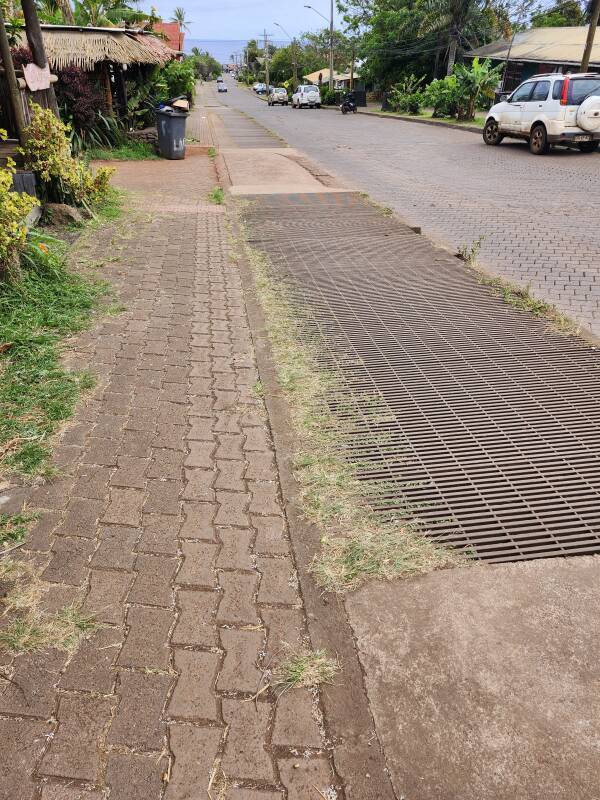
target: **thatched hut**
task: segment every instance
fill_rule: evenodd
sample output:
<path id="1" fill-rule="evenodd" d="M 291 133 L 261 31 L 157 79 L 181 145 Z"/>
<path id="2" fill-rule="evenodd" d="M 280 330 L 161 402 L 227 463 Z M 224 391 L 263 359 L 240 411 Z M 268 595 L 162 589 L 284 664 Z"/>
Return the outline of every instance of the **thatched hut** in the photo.
<path id="1" fill-rule="evenodd" d="M 142 30 L 110 28 L 99 28 L 42 24 L 41 29 L 46 56 L 51 70 L 54 74 L 70 67 L 76 67 L 90 73 L 103 86 L 105 105 L 109 112 L 124 112 L 127 104 L 126 89 L 124 74 L 128 69 L 141 70 L 163 65 L 177 55 L 161 38 Z M 3 71 L 0 65 L 0 125 L 9 131 L 9 142 L 0 146 L 0 159 L 16 146 L 16 132 Z M 45 105 L 43 93 L 31 92 L 22 69 L 16 69 L 22 96 L 23 110 L 27 121 L 29 110 L 28 98 L 32 96 L 36 102 Z M 22 46 L 28 45 L 23 33 Z M 56 82 L 56 75 L 51 79 Z"/>

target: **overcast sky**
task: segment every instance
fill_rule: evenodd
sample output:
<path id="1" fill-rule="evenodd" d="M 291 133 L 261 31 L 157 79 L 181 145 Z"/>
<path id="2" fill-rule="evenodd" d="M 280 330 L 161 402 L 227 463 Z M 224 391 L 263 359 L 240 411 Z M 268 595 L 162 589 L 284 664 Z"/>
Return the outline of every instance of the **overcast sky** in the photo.
<path id="1" fill-rule="evenodd" d="M 220 39 L 224 40 L 256 38 L 265 28 L 274 40 L 285 40 L 285 35 L 273 24 L 278 21 L 293 37 L 305 31 L 322 29 L 328 24 L 312 10 L 304 8 L 304 3 L 310 0 L 280 0 L 276 2 L 264 0 L 220 0 L 211 3 L 200 0 L 159 0 L 153 3 L 146 0 L 141 4 L 144 9 L 149 9 L 153 4 L 165 20 L 170 19 L 174 6 L 183 6 L 190 21 L 190 32 L 185 36 L 197 39 Z M 312 0 L 311 4 L 329 19 L 329 0 Z"/>

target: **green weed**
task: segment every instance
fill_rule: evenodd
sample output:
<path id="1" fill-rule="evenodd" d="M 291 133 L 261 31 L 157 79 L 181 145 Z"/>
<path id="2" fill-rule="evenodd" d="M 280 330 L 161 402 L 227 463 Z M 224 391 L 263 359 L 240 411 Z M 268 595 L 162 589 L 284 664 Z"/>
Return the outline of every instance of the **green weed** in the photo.
<path id="1" fill-rule="evenodd" d="M 311 688 L 326 684 L 332 684 L 334 678 L 340 667 L 339 661 L 328 656 L 324 650 L 310 651 L 306 650 L 288 652 L 286 656 L 274 668 L 271 675 L 270 685 L 277 691 L 286 691 L 290 689 L 306 687 Z"/>
<path id="2" fill-rule="evenodd" d="M 219 205 L 223 205 L 225 201 L 224 190 L 218 186 L 213 188 L 207 197 L 210 202 Z"/>
<path id="3" fill-rule="evenodd" d="M 23 541 L 27 533 L 30 523 L 38 519 L 40 514 L 34 513 L 22 513 L 18 514 L 0 514 L 0 551 L 7 548 L 12 545 L 18 544 Z"/>
<path id="4" fill-rule="evenodd" d="M 141 160 L 153 160 L 159 158 L 153 146 L 147 142 L 131 140 L 118 145 L 112 148 L 93 148 L 87 151 L 87 157 L 91 160 L 114 160 L 118 161 Z"/>
<path id="5" fill-rule="evenodd" d="M 215 159 L 217 155 L 217 151 L 216 148 L 212 146 L 208 148 L 208 157 L 211 159 Z"/>

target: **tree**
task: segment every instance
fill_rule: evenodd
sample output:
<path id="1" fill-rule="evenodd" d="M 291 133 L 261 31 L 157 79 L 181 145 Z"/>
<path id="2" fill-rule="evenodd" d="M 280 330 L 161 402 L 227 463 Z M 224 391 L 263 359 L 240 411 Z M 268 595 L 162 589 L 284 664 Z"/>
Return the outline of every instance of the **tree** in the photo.
<path id="1" fill-rule="evenodd" d="M 190 21 L 187 19 L 185 10 L 181 7 L 176 7 L 173 12 L 171 19 L 172 22 L 178 22 L 180 30 L 190 31 L 189 25 Z"/>
<path id="2" fill-rule="evenodd" d="M 489 17 L 485 12 L 485 6 L 478 0 L 426 0 L 424 8 L 425 12 L 420 29 L 421 33 L 426 34 L 436 33 L 441 36 L 447 36 L 448 50 L 446 75 L 451 75 L 462 40 L 467 40 L 470 46 L 476 45 L 490 33 Z"/>
<path id="3" fill-rule="evenodd" d="M 586 16 L 580 4 L 577 0 L 560 0 L 553 6 L 545 10 L 541 10 L 531 16 L 531 27 L 557 27 L 580 26 L 584 25 L 586 21 Z"/>

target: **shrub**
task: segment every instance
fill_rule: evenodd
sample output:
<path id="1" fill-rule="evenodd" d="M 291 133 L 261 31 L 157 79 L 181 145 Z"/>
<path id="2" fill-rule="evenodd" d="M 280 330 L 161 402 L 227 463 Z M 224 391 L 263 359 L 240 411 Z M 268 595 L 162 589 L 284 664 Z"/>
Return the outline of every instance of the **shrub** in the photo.
<path id="1" fill-rule="evenodd" d="M 104 197 L 113 170 L 101 167 L 94 176 L 88 166 L 82 161 L 72 157 L 68 136 L 70 128 L 58 119 L 51 110 L 32 104 L 31 109 L 31 122 L 26 131 L 27 141 L 21 149 L 24 159 L 25 167 L 35 172 L 45 200 L 66 203 L 89 208 Z"/>
<path id="2" fill-rule="evenodd" d="M 180 95 L 187 95 L 190 99 L 194 97 L 195 90 L 196 74 L 194 60 L 185 58 L 183 61 L 171 61 L 160 70 L 157 80 L 157 89 L 164 89 L 164 95 L 161 99 L 165 100 Z"/>
<path id="3" fill-rule="evenodd" d="M 0 275 L 16 264 L 21 253 L 25 247 L 27 232 L 26 219 L 36 202 L 34 198 L 27 194 L 12 191 L 13 176 L 15 169 L 13 159 L 8 159 L 7 167 L 0 168 Z M 6 132 L 0 129 L 0 140 L 6 139 Z"/>
<path id="4" fill-rule="evenodd" d="M 392 87 L 389 94 L 388 99 L 389 104 L 392 110 L 407 113 L 418 114 L 423 103 L 423 93 L 420 88 L 426 77 L 417 78 L 413 73 L 405 77 Z"/>
<path id="5" fill-rule="evenodd" d="M 457 113 L 459 102 L 459 90 L 455 74 L 440 80 L 434 80 L 424 89 L 424 103 L 433 108 L 433 117 L 455 117 Z"/>
<path id="6" fill-rule="evenodd" d="M 492 67 L 489 58 L 479 63 L 479 59 L 475 56 L 470 68 L 463 64 L 456 64 L 454 68 L 454 76 L 457 82 L 459 97 L 458 118 L 469 120 L 474 118 L 476 104 L 486 97 L 491 98 L 501 75 L 502 66 Z"/>

